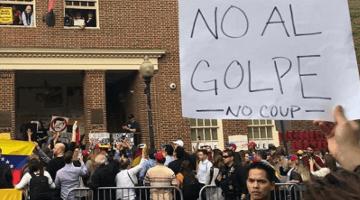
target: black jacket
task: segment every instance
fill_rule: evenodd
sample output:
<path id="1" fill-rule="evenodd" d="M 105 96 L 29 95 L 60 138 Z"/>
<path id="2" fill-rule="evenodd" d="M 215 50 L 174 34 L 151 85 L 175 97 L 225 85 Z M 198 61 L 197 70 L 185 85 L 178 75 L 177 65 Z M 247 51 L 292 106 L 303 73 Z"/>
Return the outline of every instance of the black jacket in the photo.
<path id="1" fill-rule="evenodd" d="M 12 175 L 10 167 L 7 164 L 0 162 L 0 189 L 11 188 L 13 188 L 12 179 Z"/>
<path id="2" fill-rule="evenodd" d="M 91 178 L 91 180 L 90 187 L 94 190 L 94 194 L 95 200 L 115 200 L 116 197 L 115 190 L 111 190 L 111 192 L 108 191 L 110 190 L 99 192 L 99 196 L 97 189 L 100 187 L 116 187 L 115 178 L 117 173 L 115 172 L 114 167 L 111 163 L 107 165 L 101 165 L 96 169 Z M 111 195 L 112 198 L 110 198 L 110 193 Z M 100 196 L 99 197 L 99 198 L 96 197 Z"/>
<path id="3" fill-rule="evenodd" d="M 182 159 L 177 159 L 179 160 L 175 160 L 169 163 L 168 168 L 170 168 L 175 174 L 175 175 L 179 173 L 181 168 L 181 165 L 184 160 Z"/>
<path id="4" fill-rule="evenodd" d="M 64 167 L 65 166 L 65 162 L 63 157 L 57 157 L 50 160 L 50 161 L 47 166 L 47 170 L 51 176 L 51 177 L 54 181 L 56 176 L 57 171 Z"/>
<path id="5" fill-rule="evenodd" d="M 223 192 L 225 199 L 236 199 L 242 196 L 240 195 L 242 194 L 246 194 L 247 192 L 245 176 L 246 176 L 246 172 L 245 168 L 239 165 L 234 165 L 230 167 L 226 166 L 221 169 L 217 178 L 215 182 L 217 186 L 221 188 Z"/>

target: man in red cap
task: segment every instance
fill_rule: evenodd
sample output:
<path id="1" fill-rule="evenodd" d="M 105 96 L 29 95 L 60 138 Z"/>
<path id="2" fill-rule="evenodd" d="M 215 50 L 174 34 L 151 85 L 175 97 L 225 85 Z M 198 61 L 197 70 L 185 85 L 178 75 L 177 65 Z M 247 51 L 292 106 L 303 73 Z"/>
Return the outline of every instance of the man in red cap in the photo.
<path id="1" fill-rule="evenodd" d="M 164 165 L 166 159 L 161 151 L 160 151 L 155 154 L 156 164 L 156 166 L 152 168 L 149 169 L 146 174 L 144 181 L 145 184 L 154 187 L 168 187 L 172 186 L 177 185 L 177 182 L 175 174 L 172 170 Z M 168 189 L 153 189 L 149 192 L 151 192 L 151 199 L 172 199 L 172 195 L 173 191 Z"/>

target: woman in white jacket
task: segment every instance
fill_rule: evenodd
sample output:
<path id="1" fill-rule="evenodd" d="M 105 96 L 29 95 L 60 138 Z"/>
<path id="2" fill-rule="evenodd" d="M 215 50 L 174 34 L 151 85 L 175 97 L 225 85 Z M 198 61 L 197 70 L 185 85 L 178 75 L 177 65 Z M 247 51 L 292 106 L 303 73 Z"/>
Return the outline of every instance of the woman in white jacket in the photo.
<path id="1" fill-rule="evenodd" d="M 135 187 L 138 183 L 137 175 L 141 170 L 146 160 L 145 158 L 145 154 L 146 148 L 143 148 L 142 153 L 142 158 L 140 164 L 132 168 L 130 164 L 131 164 L 129 159 L 124 157 L 120 158 L 120 171 L 116 176 L 115 183 L 116 181 L 116 187 L 119 188 L 130 188 L 128 189 L 117 189 L 116 194 L 116 199 L 127 200 L 135 200 L 136 196 L 135 189 L 130 189 L 131 187 Z"/>

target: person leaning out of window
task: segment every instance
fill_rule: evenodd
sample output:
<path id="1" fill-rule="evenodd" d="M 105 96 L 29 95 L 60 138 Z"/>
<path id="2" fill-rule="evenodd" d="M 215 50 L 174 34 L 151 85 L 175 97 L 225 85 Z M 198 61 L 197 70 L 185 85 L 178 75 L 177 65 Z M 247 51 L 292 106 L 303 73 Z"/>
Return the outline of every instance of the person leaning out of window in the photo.
<path id="1" fill-rule="evenodd" d="M 31 5 L 27 5 L 24 12 L 22 12 L 22 21 L 24 26 L 26 26 L 30 27 L 34 26 L 34 19 L 32 7 Z"/>

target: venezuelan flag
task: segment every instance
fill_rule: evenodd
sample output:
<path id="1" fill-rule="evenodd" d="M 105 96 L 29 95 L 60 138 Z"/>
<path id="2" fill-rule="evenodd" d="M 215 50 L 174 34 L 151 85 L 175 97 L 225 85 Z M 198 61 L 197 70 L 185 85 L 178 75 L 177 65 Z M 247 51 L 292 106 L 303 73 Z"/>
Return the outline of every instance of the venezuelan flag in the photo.
<path id="1" fill-rule="evenodd" d="M 2 150 L 2 154 L 0 158 L 0 162 L 2 162 L 8 165 L 9 165 L 12 170 L 13 180 L 13 185 L 18 184 L 21 178 L 21 173 L 22 169 L 27 162 L 29 157 L 32 153 L 35 147 L 35 144 L 31 142 L 20 141 L 14 140 L 0 140 L 0 147 Z"/>

